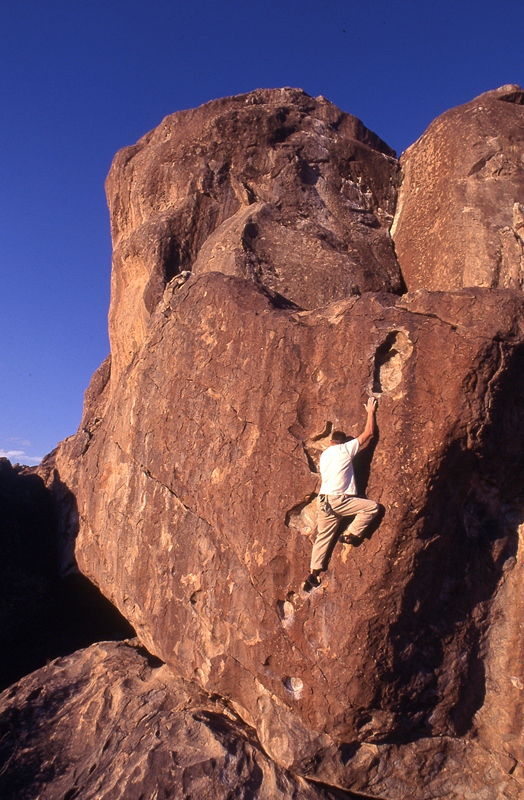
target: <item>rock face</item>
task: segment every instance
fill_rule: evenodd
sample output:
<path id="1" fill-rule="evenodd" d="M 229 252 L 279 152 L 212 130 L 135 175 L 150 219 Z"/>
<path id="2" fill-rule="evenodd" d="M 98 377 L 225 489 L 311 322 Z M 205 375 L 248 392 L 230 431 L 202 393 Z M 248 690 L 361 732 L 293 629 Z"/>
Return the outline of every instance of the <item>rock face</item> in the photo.
<path id="1" fill-rule="evenodd" d="M 494 653 L 490 684 L 478 661 L 492 626 L 492 637 L 508 623 L 498 591 L 519 593 L 520 572 L 516 560 L 522 491 L 523 298 L 519 295 L 478 290 L 445 295 L 367 296 L 306 314 L 278 309 L 250 283 L 217 273 L 190 279 L 152 316 L 144 347 L 121 383 L 80 460 L 76 448 L 85 441 L 80 433 L 62 451 L 58 465 L 62 474 L 73 468 L 81 523 L 77 544 L 79 567 L 97 583 L 133 624 L 145 645 L 184 677 L 229 700 L 257 731 L 264 748 L 276 761 L 298 773 L 354 789 L 402 798 L 409 785 L 400 780 L 402 756 L 419 765 L 443 751 L 459 764 L 462 777 L 448 768 L 447 797 L 461 797 L 474 772 L 495 792 L 514 779 L 502 772 L 493 777 L 492 754 L 472 742 L 470 768 L 465 768 L 463 738 L 477 731 L 476 713 L 483 709 L 491 743 L 513 768 L 518 757 L 521 665 L 515 662 L 511 677 L 497 667 L 497 659 L 512 660 L 511 651 Z M 370 494 L 386 507 L 386 517 L 370 541 L 348 552 L 336 550 L 323 588 L 308 600 L 299 595 L 311 548 L 308 503 L 319 486 L 314 462 L 331 425 L 358 434 L 364 394 L 373 388 L 381 395 L 380 436 L 371 465 L 361 464 Z M 500 719 L 490 687 L 515 697 L 511 719 Z M 418 788 L 422 797 L 434 797 L 432 785 Z"/>
<path id="2" fill-rule="evenodd" d="M 350 794 L 327 790 L 311 785 L 279 768 L 263 753 L 246 726 L 220 703 L 211 701 L 200 692 L 178 680 L 164 667 L 149 658 L 136 641 L 129 644 L 104 643 L 59 660 L 28 677 L 0 696 L 0 757 L 3 767 L 0 773 L 0 793 L 3 798 L 38 798 L 42 800 L 79 797 L 83 800 L 138 800 L 142 798 L 186 798 L 222 800 L 233 797 L 267 800 L 350 800 Z"/>
<path id="3" fill-rule="evenodd" d="M 422 137 L 403 154 L 401 162 L 404 175 L 393 230 L 396 250 L 408 290 L 425 289 L 443 291 L 475 286 L 520 289 L 524 281 L 524 160 L 524 92 L 520 87 L 511 85 L 481 95 L 469 103 L 446 112 L 432 123 Z"/>
<path id="4" fill-rule="evenodd" d="M 106 183 L 114 247 L 111 309 L 109 317 L 113 375 L 120 374 L 144 339 L 149 316 L 160 301 L 166 283 L 182 271 L 205 272 L 212 270 L 247 278 L 307 309 L 359 292 L 383 290 L 397 292 L 401 286 L 400 273 L 388 231 L 393 218 L 398 167 L 393 151 L 355 117 L 348 115 L 323 98 L 314 99 L 297 89 L 259 91 L 211 102 L 197 109 L 173 114 L 132 147 L 125 148 L 116 156 Z"/>
<path id="5" fill-rule="evenodd" d="M 118 156 L 108 181 L 115 245 L 111 315 L 112 356 L 92 378 L 80 429 L 44 467 L 76 497 L 77 513 L 64 518 L 64 530 L 75 536 L 77 563 L 133 624 L 142 642 L 176 674 L 227 703 L 255 731 L 265 752 L 282 767 L 306 778 L 381 798 L 517 798 L 522 792 L 522 729 L 524 670 L 519 630 L 522 599 L 522 555 L 519 546 L 524 514 L 524 294 L 514 289 L 461 288 L 444 292 L 414 291 L 402 295 L 384 213 L 394 202 L 395 165 L 385 145 L 359 123 L 323 101 L 287 89 L 229 99 L 169 118 L 154 132 Z M 363 403 L 370 392 L 379 397 L 379 438 L 358 463 L 360 490 L 383 504 L 384 520 L 358 548 L 335 547 L 323 586 L 308 597 L 302 593 L 314 532 L 318 458 L 333 427 L 357 436 L 364 424 Z M 342 173 L 356 190 L 368 186 L 353 210 L 339 178 Z M 332 231 L 330 257 L 313 257 L 325 229 Z M 377 221 L 361 228 L 366 196 Z M 304 233 L 305 250 L 293 246 L 296 231 Z M 396 237 L 411 200 L 405 195 Z M 497 98 L 496 102 L 521 114 L 520 107 Z"/>

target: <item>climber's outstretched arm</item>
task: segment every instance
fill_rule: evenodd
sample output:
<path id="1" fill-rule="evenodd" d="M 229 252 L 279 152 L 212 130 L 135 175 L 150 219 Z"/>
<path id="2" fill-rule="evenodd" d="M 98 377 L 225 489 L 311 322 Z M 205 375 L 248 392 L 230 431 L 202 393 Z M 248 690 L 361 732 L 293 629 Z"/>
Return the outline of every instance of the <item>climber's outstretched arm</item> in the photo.
<path id="1" fill-rule="evenodd" d="M 366 447 L 370 442 L 374 436 L 376 431 L 376 421 L 375 417 L 377 406 L 377 401 L 374 397 L 370 397 L 365 406 L 367 414 L 367 419 L 364 431 L 357 437 L 359 444 L 359 448 L 360 450 Z"/>

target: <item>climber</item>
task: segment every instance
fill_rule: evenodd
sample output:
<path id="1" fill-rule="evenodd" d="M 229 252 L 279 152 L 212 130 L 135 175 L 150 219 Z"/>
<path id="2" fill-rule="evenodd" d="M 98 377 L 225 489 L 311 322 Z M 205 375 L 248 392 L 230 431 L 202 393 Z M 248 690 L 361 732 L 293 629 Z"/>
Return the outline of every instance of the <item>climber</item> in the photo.
<path id="1" fill-rule="evenodd" d="M 344 517 L 354 517 L 348 531 L 339 538 L 343 544 L 357 544 L 361 539 L 366 528 L 378 513 L 379 507 L 376 502 L 358 497 L 356 487 L 352 462 L 356 454 L 370 443 L 375 434 L 376 428 L 375 414 L 377 407 L 377 400 L 371 396 L 365 404 L 367 419 L 364 431 L 355 439 L 348 439 L 342 431 L 333 431 L 330 438 L 330 444 L 321 455 L 319 464 L 322 482 L 320 488 L 317 518 L 317 535 L 312 551 L 310 571 L 303 588 L 306 593 L 321 585 L 320 573 L 325 569 L 326 554 L 337 532 L 340 520 Z"/>

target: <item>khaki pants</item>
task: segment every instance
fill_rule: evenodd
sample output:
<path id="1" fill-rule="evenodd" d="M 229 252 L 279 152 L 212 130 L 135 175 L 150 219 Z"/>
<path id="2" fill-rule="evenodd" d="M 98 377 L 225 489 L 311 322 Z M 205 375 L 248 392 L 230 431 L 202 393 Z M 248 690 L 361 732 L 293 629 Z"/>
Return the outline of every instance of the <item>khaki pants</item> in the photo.
<path id="1" fill-rule="evenodd" d="M 325 513 L 318 507 L 317 526 L 317 536 L 313 546 L 311 561 L 311 570 L 320 570 L 324 568 L 326 554 L 333 539 L 336 535 L 338 526 L 341 518 L 351 516 L 355 517 L 346 533 L 359 537 L 363 534 L 365 529 L 378 513 L 379 508 L 377 503 L 371 500 L 345 495 L 329 495 L 328 500 L 333 513 Z"/>

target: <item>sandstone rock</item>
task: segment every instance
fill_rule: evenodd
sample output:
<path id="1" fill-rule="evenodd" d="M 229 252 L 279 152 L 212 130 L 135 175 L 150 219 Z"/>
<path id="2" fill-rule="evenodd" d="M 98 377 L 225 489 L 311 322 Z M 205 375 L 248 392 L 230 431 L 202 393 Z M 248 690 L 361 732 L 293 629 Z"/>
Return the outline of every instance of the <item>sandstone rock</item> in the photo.
<path id="1" fill-rule="evenodd" d="M 517 798 L 522 789 L 521 693 L 524 677 L 515 615 L 523 589 L 517 539 L 523 518 L 524 384 L 524 297 L 512 291 L 464 290 L 452 293 L 364 294 L 307 313 L 282 308 L 250 281 L 213 272 L 170 288 L 151 316 L 143 345 L 109 394 L 101 385 L 90 393 L 84 419 L 98 422 L 61 445 L 55 461 L 61 480 L 76 494 L 80 523 L 76 549 L 79 565 L 134 625 L 143 643 L 176 673 L 227 700 L 256 732 L 267 755 L 294 773 L 373 796 L 433 798 Z M 311 552 L 311 503 L 318 488 L 317 457 L 332 426 L 358 434 L 364 420 L 363 401 L 371 390 L 380 396 L 378 444 L 360 463 L 360 486 L 386 507 L 380 528 L 358 548 L 336 548 L 323 587 L 308 598 L 300 592 Z"/>
<path id="2" fill-rule="evenodd" d="M 523 92 L 520 87 L 510 85 L 481 95 L 470 102 L 446 112 L 432 123 L 422 137 L 405 152 L 401 159 L 403 179 L 392 233 L 404 280 L 409 290 L 424 289 L 444 291 L 473 286 L 521 289 L 524 280 L 523 235 L 524 185 L 524 119 Z"/>
<path id="3" fill-rule="evenodd" d="M 248 278 L 304 308 L 312 308 L 352 294 L 373 290 L 400 291 L 401 279 L 389 232 L 396 199 L 397 163 L 392 150 L 358 120 L 322 98 L 313 99 L 299 89 L 263 90 L 210 102 L 200 108 L 171 115 L 136 144 L 117 153 L 106 184 L 114 248 L 110 329 L 113 377 L 120 375 L 145 338 L 148 318 L 160 300 L 167 282 L 181 271 L 205 272 L 213 270 Z"/>
<path id="4" fill-rule="evenodd" d="M 4 798 L 38 798 L 42 800 L 77 798 L 84 800 L 133 800 L 159 798 L 175 798 L 225 800 L 232 797 L 266 800 L 350 800 L 352 795 L 311 785 L 279 768 L 263 753 L 250 730 L 218 701 L 213 702 L 172 675 L 167 668 L 154 660 L 136 643 L 100 644 L 53 663 L 26 678 L 0 696 L 0 795 Z"/>
<path id="5" fill-rule="evenodd" d="M 297 90 L 259 91 L 176 114 L 116 158 L 107 182 L 115 247 L 110 320 L 112 352 L 87 391 L 81 428 L 38 471 L 61 500 L 64 565 L 74 552 L 80 566 L 132 623 L 145 646 L 179 676 L 237 713 L 256 733 L 264 752 L 284 770 L 321 783 L 392 800 L 408 797 L 495 800 L 522 797 L 523 656 L 521 639 L 522 557 L 519 546 L 524 516 L 524 297 L 520 289 L 520 238 L 524 229 L 521 152 L 522 91 L 506 86 L 440 118 L 404 157 L 402 193 L 395 225 L 395 241 L 410 292 L 401 296 L 402 282 L 388 236 L 398 172 L 391 150 L 354 118 Z M 360 489 L 384 505 L 384 520 L 358 548 L 335 547 L 322 587 L 308 596 L 302 593 L 314 531 L 318 457 L 333 426 L 357 436 L 364 422 L 363 403 L 370 392 L 379 397 L 379 439 L 357 464 Z"/>

